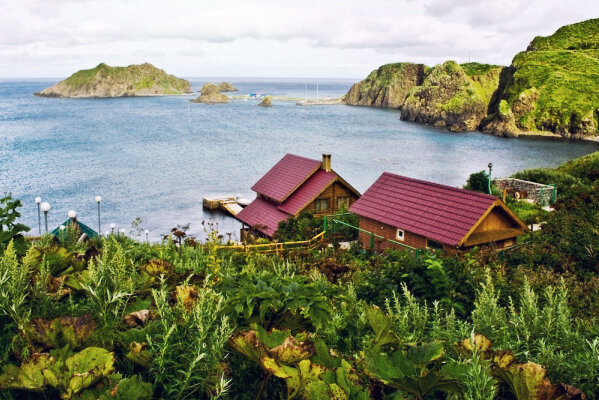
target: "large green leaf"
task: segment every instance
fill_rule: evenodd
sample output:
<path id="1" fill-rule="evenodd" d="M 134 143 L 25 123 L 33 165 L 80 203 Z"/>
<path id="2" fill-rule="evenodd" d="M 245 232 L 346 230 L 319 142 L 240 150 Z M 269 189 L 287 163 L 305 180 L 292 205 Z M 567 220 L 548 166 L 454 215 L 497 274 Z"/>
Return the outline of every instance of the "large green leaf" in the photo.
<path id="1" fill-rule="evenodd" d="M 397 342 L 397 338 L 391 331 L 391 322 L 387 316 L 383 312 L 380 308 L 376 306 L 366 308 L 366 314 L 369 321 L 371 327 L 375 333 L 375 346 L 384 346 L 384 345 Z"/>
<path id="2" fill-rule="evenodd" d="M 444 350 L 444 346 L 442 342 L 438 341 L 434 341 L 432 342 L 408 348 L 407 353 L 407 358 L 415 364 L 423 366 L 441 358 L 443 354 Z"/>
<path id="3" fill-rule="evenodd" d="M 18 389 L 42 392 L 48 384 L 48 380 L 44 374 L 48 367 L 54 363 L 54 359 L 47 353 L 35 353 L 25 362 L 19 368 L 13 365 L 9 365 L 5 367 L 2 375 L 0 375 L 0 390 L 14 389 Z"/>
<path id="4" fill-rule="evenodd" d="M 66 371 L 64 371 L 64 381 L 68 382 L 66 385 L 63 398 L 68 399 L 95 383 L 112 372 L 114 368 L 114 354 L 102 348 L 90 347 L 68 358 L 65 363 Z"/>

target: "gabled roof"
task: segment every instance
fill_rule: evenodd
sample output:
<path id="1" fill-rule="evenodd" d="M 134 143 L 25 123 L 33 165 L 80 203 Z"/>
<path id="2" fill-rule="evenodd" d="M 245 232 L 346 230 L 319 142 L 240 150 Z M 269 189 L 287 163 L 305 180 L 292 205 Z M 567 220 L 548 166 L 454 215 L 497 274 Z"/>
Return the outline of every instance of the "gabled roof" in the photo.
<path id="1" fill-rule="evenodd" d="M 348 210 L 358 215 L 368 218 L 453 246 L 457 246 L 461 244 L 466 236 L 471 233 L 481 218 L 487 215 L 492 207 L 501 203 L 496 197 L 484 194 L 430 182 L 409 178 L 385 172 L 379 178 Z M 513 218 L 514 214 L 508 211 Z"/>
<path id="2" fill-rule="evenodd" d="M 278 209 L 277 206 L 272 204 L 261 198 L 257 198 L 236 215 L 239 220 L 269 236 L 272 236 L 277 229 L 280 221 L 286 220 L 289 216 L 288 214 Z"/>
<path id="3" fill-rule="evenodd" d="M 291 194 L 285 202 L 278 206 L 278 209 L 291 215 L 295 215 L 312 201 L 328 187 L 332 183 L 337 179 L 337 174 L 333 172 L 326 172 L 325 170 L 319 169 L 296 191 Z"/>
<path id="4" fill-rule="evenodd" d="M 60 226 L 64 226 L 66 227 L 74 223 L 78 226 L 82 234 L 85 233 L 88 238 L 92 238 L 98 236 L 98 233 L 83 223 L 79 221 L 73 221 L 73 219 L 69 218 L 58 227 L 54 229 L 50 234 L 58 237 L 58 236 L 60 232 Z"/>
<path id="5" fill-rule="evenodd" d="M 311 159 L 291 154 L 286 154 L 283 158 L 268 171 L 251 189 L 256 192 L 272 199 L 277 202 L 281 203 L 315 172 L 321 167 L 321 161 Z"/>

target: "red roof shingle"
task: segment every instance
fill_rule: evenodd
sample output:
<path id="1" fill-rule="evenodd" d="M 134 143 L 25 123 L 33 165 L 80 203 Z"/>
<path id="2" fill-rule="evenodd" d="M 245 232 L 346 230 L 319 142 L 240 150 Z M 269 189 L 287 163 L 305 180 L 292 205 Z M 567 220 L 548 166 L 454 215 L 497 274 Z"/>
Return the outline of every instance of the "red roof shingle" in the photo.
<path id="1" fill-rule="evenodd" d="M 264 175 L 251 189 L 278 202 L 282 202 L 297 188 L 313 174 L 321 165 L 321 161 L 311 159 L 291 154 L 287 154 Z"/>
<path id="2" fill-rule="evenodd" d="M 270 203 L 260 198 L 257 198 L 253 201 L 242 210 L 236 216 L 239 220 L 269 236 L 272 236 L 277 229 L 279 222 L 287 219 L 290 216 L 284 212 L 277 209 L 277 206 Z"/>
<path id="3" fill-rule="evenodd" d="M 356 214 L 401 229 L 453 246 L 457 245 L 495 201 L 496 197 L 453 187 L 405 177 L 385 172 L 348 210 Z"/>
<path id="4" fill-rule="evenodd" d="M 320 169 L 315 173 L 296 191 L 284 202 L 278 206 L 278 209 L 292 215 L 294 215 L 306 206 L 319 194 L 331 184 L 338 176 L 333 172 L 327 172 L 324 170 Z"/>

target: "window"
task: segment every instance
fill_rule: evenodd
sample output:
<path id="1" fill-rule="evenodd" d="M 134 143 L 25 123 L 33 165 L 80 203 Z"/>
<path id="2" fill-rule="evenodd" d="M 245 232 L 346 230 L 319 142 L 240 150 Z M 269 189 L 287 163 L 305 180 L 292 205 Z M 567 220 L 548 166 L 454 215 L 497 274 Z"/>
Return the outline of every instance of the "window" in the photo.
<path id="1" fill-rule="evenodd" d="M 329 199 L 327 198 L 323 198 L 325 199 L 316 199 L 314 203 L 315 211 L 316 212 L 318 212 L 327 211 L 329 207 Z"/>
<path id="2" fill-rule="evenodd" d="M 404 230 L 401 229 L 397 229 L 396 234 L 396 238 L 397 240 L 404 241 Z"/>
<path id="3" fill-rule="evenodd" d="M 344 196 L 342 197 L 338 197 L 337 200 L 337 209 L 340 210 L 346 210 L 349 208 L 350 202 L 350 197 L 348 196 Z"/>

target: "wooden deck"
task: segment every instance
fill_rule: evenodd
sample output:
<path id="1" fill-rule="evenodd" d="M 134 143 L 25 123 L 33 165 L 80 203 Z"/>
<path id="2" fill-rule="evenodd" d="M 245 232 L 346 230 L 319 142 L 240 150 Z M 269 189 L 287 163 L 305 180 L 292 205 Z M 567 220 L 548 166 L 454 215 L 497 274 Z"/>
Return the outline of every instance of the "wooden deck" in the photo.
<path id="1" fill-rule="evenodd" d="M 236 216 L 243 208 L 237 202 L 236 198 L 232 197 L 203 197 L 203 207 L 212 210 L 219 209 L 227 212 L 234 216 Z"/>

